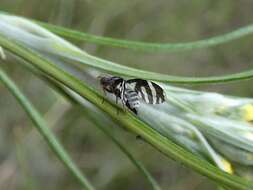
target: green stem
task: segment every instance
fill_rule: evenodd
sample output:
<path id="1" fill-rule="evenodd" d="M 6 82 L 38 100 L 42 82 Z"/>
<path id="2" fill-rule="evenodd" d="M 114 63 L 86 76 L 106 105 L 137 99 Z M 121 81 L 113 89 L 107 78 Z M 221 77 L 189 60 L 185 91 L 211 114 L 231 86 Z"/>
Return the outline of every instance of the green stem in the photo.
<path id="1" fill-rule="evenodd" d="M 102 104 L 103 97 L 96 92 L 88 86 L 78 79 L 62 70 L 53 64 L 54 63 L 44 58 L 30 49 L 26 48 L 19 44 L 11 41 L 0 35 L 0 45 L 9 51 L 18 56 L 29 62 L 34 66 L 49 76 L 60 82 L 74 91 L 86 99 L 109 115 L 116 121 L 131 131 L 141 136 L 145 140 L 164 154 L 178 161 L 179 161 L 198 172 L 208 177 L 218 183 L 223 184 L 227 186 L 235 189 L 239 189 L 248 190 L 253 189 L 253 183 L 247 180 L 240 177 L 231 175 L 222 171 L 216 167 L 204 160 L 187 151 L 174 143 L 168 139 L 162 136 L 156 131 L 130 113 L 125 111 L 125 112 L 120 110 L 118 115 L 115 112 L 115 106 L 107 100 Z"/>
<path id="2" fill-rule="evenodd" d="M 129 67 L 114 63 L 110 61 L 99 58 L 88 54 L 82 51 L 71 44 L 63 40 L 49 32 L 41 32 L 41 27 L 36 27 L 30 22 L 20 18 L 21 17 L 14 17 L 14 19 L 9 20 L 10 24 L 24 29 L 27 32 L 36 31 L 37 35 L 45 35 L 45 40 L 50 40 L 45 43 L 48 44 L 42 47 L 45 47 L 39 50 L 57 56 L 62 56 L 65 58 L 70 60 L 75 63 L 86 65 L 96 68 L 115 75 L 119 75 L 131 77 L 141 78 L 151 80 L 164 82 L 169 83 L 194 84 L 205 83 L 221 83 L 240 80 L 253 78 L 253 69 L 249 69 L 249 70 L 232 74 L 220 76 L 204 77 L 183 77 L 164 74 L 157 73 Z M 247 28 L 249 29 L 242 30 L 246 33 L 250 33 L 252 27 Z M 236 36 L 237 33 L 241 34 L 242 32 L 235 32 L 235 34 L 230 36 Z M 16 35 L 16 41 L 20 40 Z M 16 26 L 19 22 L 20 26 Z M 8 36 L 8 34 L 5 35 Z"/>
<path id="3" fill-rule="evenodd" d="M 201 40 L 191 42 L 179 43 L 151 43 L 134 41 L 118 39 L 107 37 L 98 36 L 70 29 L 69 29 L 54 25 L 38 21 L 34 21 L 37 23 L 46 28 L 52 32 L 61 36 L 75 40 L 88 42 L 108 46 L 125 48 L 135 50 L 141 51 L 156 52 L 163 52 L 182 51 L 196 49 L 200 49 L 214 46 L 230 42 L 230 41 L 238 39 L 249 35 L 253 33 L 253 25 L 245 26 L 228 33 L 222 35 L 216 36 Z"/>

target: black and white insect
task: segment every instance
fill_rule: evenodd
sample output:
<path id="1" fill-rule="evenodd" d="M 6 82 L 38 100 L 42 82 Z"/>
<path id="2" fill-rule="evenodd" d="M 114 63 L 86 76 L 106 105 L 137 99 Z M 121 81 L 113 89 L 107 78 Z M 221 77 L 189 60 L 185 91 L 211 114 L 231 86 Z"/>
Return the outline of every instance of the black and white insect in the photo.
<path id="1" fill-rule="evenodd" d="M 165 100 L 164 92 L 162 88 L 158 85 L 153 82 L 141 79 L 134 79 L 126 80 L 120 77 L 115 76 L 111 77 L 100 77 L 100 83 L 106 95 L 106 92 L 114 94 L 116 97 L 116 103 L 118 103 L 119 98 L 122 102 L 123 107 L 124 105 L 137 115 L 137 111 L 136 109 L 140 104 L 140 100 L 143 100 L 145 103 L 150 104 L 160 104 L 164 102 Z"/>

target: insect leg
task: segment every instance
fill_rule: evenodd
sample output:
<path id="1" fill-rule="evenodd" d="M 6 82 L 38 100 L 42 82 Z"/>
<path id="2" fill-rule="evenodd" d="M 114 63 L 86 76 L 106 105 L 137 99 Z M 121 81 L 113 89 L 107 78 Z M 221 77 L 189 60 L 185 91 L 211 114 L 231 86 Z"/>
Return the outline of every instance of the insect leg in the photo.
<path id="1" fill-rule="evenodd" d="M 137 110 L 133 107 L 131 107 L 128 101 L 127 101 L 125 105 L 126 105 L 126 108 L 127 106 L 129 110 L 130 110 L 137 115 Z"/>
<path id="2" fill-rule="evenodd" d="M 107 96 L 105 89 L 103 87 L 103 90 L 104 96 Z M 103 104 L 105 100 L 105 98 L 103 96 L 101 104 L 102 103 Z"/>
<path id="3" fill-rule="evenodd" d="M 116 104 L 118 104 L 118 96 L 116 96 Z"/>

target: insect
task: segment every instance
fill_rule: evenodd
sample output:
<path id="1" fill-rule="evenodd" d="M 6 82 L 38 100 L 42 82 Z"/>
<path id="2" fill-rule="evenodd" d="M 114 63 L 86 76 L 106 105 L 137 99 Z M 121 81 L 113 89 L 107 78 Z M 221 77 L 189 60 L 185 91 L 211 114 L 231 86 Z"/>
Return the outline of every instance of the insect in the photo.
<path id="1" fill-rule="evenodd" d="M 150 104 L 160 104 L 164 102 L 165 100 L 164 92 L 162 88 L 158 85 L 153 82 L 141 79 L 134 79 L 126 80 L 120 77 L 115 76 L 109 77 L 100 77 L 100 83 L 106 95 L 106 92 L 114 94 L 116 97 L 116 103 L 118 103 L 118 99 L 122 100 L 122 105 L 125 106 L 130 109 L 133 113 L 137 114 L 137 110 L 136 109 L 140 104 L 140 100 L 143 100 L 145 103 Z"/>

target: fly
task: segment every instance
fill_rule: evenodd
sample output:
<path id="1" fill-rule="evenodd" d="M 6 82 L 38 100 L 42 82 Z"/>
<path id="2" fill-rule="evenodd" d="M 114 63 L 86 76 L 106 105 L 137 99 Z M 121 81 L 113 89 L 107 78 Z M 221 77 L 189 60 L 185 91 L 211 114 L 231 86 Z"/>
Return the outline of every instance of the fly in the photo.
<path id="1" fill-rule="evenodd" d="M 110 93 L 114 94 L 116 98 L 116 103 L 118 103 L 119 98 L 121 101 L 123 106 L 125 105 L 126 107 L 136 114 L 137 114 L 137 110 L 136 109 L 140 104 L 140 100 L 143 100 L 145 103 L 150 104 L 160 104 L 164 102 L 165 100 L 164 91 L 160 86 L 153 82 L 141 79 L 134 79 L 126 80 L 120 77 L 114 76 L 112 77 L 100 77 L 100 83 L 105 93 L 107 92 Z"/>

